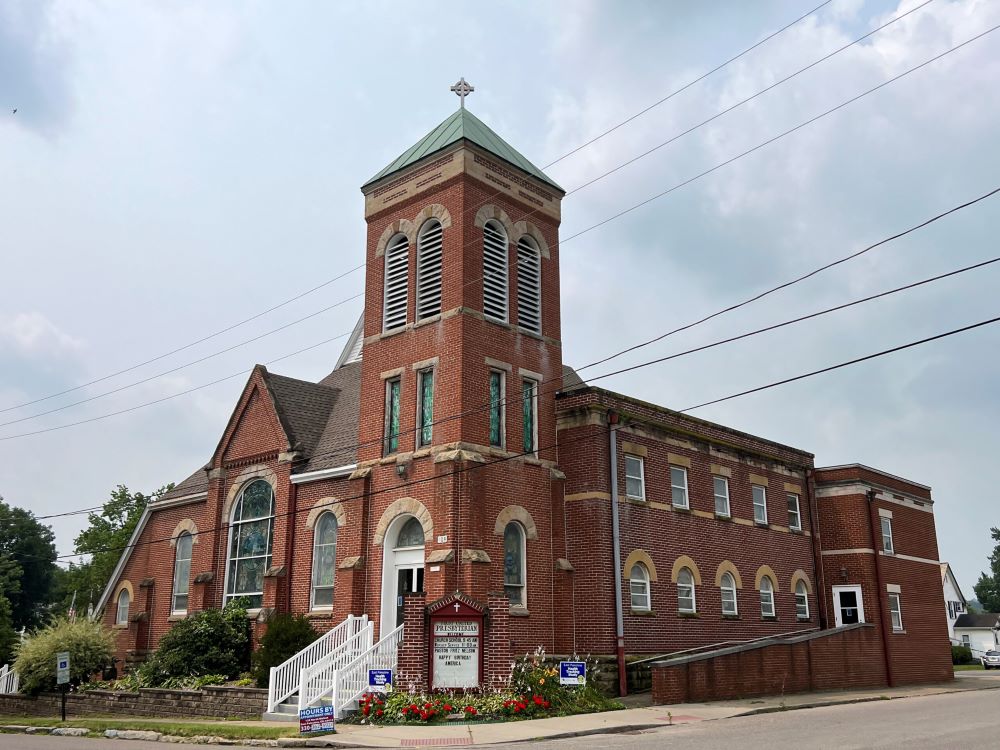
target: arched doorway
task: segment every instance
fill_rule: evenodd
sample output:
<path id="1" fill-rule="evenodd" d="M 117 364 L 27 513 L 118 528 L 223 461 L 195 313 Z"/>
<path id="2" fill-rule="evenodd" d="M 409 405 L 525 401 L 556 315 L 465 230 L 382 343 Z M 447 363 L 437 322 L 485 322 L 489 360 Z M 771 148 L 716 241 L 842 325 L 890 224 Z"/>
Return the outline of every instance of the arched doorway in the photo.
<path id="1" fill-rule="evenodd" d="M 397 518 L 389 525 L 383 541 L 382 601 L 380 623 L 380 638 L 402 624 L 402 598 L 409 593 L 424 592 L 424 530 L 419 520 L 414 516 L 406 514 Z"/>

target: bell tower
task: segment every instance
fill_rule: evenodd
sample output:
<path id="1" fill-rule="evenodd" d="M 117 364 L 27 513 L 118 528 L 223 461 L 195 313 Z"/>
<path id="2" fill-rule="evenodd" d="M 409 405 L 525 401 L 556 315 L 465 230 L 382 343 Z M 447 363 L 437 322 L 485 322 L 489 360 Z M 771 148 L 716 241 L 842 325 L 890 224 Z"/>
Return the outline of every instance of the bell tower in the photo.
<path id="1" fill-rule="evenodd" d="M 425 533 L 422 581 L 428 602 L 457 590 L 485 602 L 489 593 L 506 592 L 512 612 L 551 626 L 551 591 L 532 585 L 532 575 L 552 574 L 552 493 L 557 461 L 554 397 L 562 378 L 558 234 L 562 189 L 465 107 L 464 99 L 474 89 L 462 79 L 452 90 L 460 96 L 461 107 L 362 186 L 368 230 L 358 465 L 369 470 L 371 524 L 392 524 L 393 507 L 420 517 Z M 393 587 L 392 556 L 382 553 L 382 587 Z M 389 618 L 391 607 L 384 600 L 380 617 Z"/>

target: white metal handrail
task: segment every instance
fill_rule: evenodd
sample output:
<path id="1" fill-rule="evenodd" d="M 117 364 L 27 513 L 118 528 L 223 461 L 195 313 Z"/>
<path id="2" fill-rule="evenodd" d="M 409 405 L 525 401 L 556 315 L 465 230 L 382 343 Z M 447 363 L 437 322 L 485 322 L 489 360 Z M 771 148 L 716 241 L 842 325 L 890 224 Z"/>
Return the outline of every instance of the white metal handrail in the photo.
<path id="1" fill-rule="evenodd" d="M 18 692 L 19 682 L 19 674 L 15 671 L 11 665 L 7 664 L 0 668 L 0 694 L 12 694 Z"/>
<path id="2" fill-rule="evenodd" d="M 270 677 L 268 691 L 268 712 L 275 711 L 276 706 L 295 693 L 299 687 L 302 670 L 337 652 L 368 625 L 367 615 L 359 616 L 349 615 L 344 621 L 323 635 L 311 644 L 278 666 L 270 668 Z"/>
<path id="3" fill-rule="evenodd" d="M 369 689 L 368 669 L 390 669 L 395 674 L 397 666 L 399 645 L 403 635 L 403 626 L 401 625 L 355 659 L 335 672 L 331 695 L 336 718 L 340 718 L 344 710 L 352 705 L 365 692 Z M 326 694 L 319 694 L 317 699 L 321 700 Z"/>
<path id="4" fill-rule="evenodd" d="M 353 662 L 358 656 L 371 650 L 373 637 L 373 624 L 367 621 L 364 627 L 336 651 L 313 664 L 302 669 L 298 689 L 298 698 L 299 710 L 316 705 L 328 693 L 335 682 L 337 670 L 345 665 Z"/>

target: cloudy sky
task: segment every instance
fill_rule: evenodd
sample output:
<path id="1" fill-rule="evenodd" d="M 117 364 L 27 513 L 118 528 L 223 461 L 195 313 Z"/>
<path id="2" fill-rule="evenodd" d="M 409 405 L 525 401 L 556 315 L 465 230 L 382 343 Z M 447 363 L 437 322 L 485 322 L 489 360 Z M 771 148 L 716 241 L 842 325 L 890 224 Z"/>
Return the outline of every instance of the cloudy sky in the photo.
<path id="1" fill-rule="evenodd" d="M 462 75 L 477 87 L 469 108 L 542 167 L 810 10 L 821 0 L 698 4 L 680 2 L 320 3 L 0 0 L 0 423 L 0 495 L 41 515 L 99 504 L 118 482 L 146 492 L 183 477 L 208 459 L 246 375 L 150 407 L 64 429 L 24 435 L 143 404 L 233 374 L 351 330 L 363 304 L 358 298 L 268 337 L 159 378 L 152 377 L 363 292 L 357 272 L 237 329 L 130 372 L 30 406 L 9 408 L 91 381 L 166 353 L 268 308 L 363 262 L 364 222 L 360 185 L 456 108 L 449 86 Z M 848 253 L 999 186 L 1000 32 L 991 34 L 866 98 L 621 218 L 569 241 L 569 236 L 734 156 L 1000 23 L 1000 3 L 987 0 L 936 0 L 804 74 L 566 199 L 562 235 L 564 357 L 578 366 L 703 315 Z M 693 413 L 812 451 L 821 465 L 861 461 L 934 487 L 941 558 L 951 561 L 967 596 L 991 549 L 988 527 L 1000 524 L 993 472 L 1000 452 L 1000 325 Z M 684 407 L 998 315 L 999 265 L 715 350 L 600 381 L 602 385 L 672 407 Z M 918 4 L 834 0 L 815 14 L 718 73 L 546 171 L 572 189 L 758 91 Z M 766 300 L 615 361 L 639 362 L 994 257 L 1000 208 L 998 196 Z M 342 339 L 272 365 L 272 371 L 314 380 L 333 368 Z M 60 552 L 70 552 L 82 516 L 54 521 Z M 149 378 L 147 382 L 74 406 L 67 405 Z"/>

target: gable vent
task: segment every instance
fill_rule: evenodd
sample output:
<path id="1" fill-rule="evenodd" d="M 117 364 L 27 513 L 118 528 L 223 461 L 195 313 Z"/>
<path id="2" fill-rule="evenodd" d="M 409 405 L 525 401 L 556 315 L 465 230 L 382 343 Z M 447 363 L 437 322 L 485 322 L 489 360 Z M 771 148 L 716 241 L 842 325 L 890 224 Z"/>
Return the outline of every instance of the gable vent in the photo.
<path id="1" fill-rule="evenodd" d="M 504 322 L 508 321 L 508 242 L 506 234 L 501 226 L 495 222 L 489 221 L 484 228 L 483 275 L 483 312 L 486 317 Z"/>
<path id="2" fill-rule="evenodd" d="M 416 321 L 441 313 L 442 277 L 442 243 L 443 227 L 437 220 L 425 223 L 418 238 L 417 247 L 416 308 Z"/>
<path id="3" fill-rule="evenodd" d="M 384 330 L 391 330 L 405 325 L 407 317 L 408 289 L 408 241 L 405 235 L 398 235 L 390 241 L 385 252 L 385 265 Z"/>
<path id="4" fill-rule="evenodd" d="M 517 241 L 517 319 L 518 325 L 531 332 L 541 335 L 541 272 L 540 253 L 533 240 L 526 236 Z"/>

